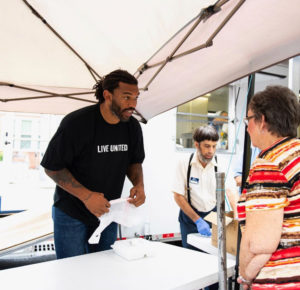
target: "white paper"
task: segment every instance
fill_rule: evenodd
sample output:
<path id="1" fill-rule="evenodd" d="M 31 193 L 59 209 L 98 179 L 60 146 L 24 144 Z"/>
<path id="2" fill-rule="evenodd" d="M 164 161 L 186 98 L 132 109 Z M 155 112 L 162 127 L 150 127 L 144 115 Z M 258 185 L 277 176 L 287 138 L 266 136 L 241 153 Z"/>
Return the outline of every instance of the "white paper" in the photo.
<path id="1" fill-rule="evenodd" d="M 120 199 L 111 200 L 110 202 L 111 206 L 108 213 L 106 213 L 99 218 L 100 224 L 89 239 L 88 242 L 91 244 L 95 244 L 99 243 L 101 232 L 109 225 L 113 222 L 115 222 L 124 226 L 130 227 L 135 226 L 142 222 L 142 218 L 137 207 L 134 205 L 128 202 L 129 198 L 118 198 Z"/>

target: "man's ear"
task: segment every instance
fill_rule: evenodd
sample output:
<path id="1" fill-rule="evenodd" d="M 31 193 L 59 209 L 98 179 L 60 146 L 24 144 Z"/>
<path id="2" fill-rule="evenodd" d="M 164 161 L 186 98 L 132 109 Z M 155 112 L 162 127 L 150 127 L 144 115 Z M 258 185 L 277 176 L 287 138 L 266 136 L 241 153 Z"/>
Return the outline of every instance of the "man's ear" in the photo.
<path id="1" fill-rule="evenodd" d="M 199 149 L 199 143 L 195 141 L 194 140 L 194 145 L 196 149 Z"/>
<path id="2" fill-rule="evenodd" d="M 112 100 L 112 95 L 108 90 L 104 90 L 103 93 L 104 100 L 107 101 L 111 102 Z"/>

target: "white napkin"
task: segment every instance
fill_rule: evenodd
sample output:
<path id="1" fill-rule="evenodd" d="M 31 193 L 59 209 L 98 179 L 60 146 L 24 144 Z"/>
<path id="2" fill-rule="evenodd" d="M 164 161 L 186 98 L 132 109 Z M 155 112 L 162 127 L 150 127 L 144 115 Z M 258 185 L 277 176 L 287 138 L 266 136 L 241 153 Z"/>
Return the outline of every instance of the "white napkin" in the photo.
<path id="1" fill-rule="evenodd" d="M 95 244 L 99 243 L 101 233 L 110 223 L 115 222 L 122 225 L 129 227 L 135 226 L 142 222 L 142 218 L 139 214 L 138 208 L 132 204 L 127 201 L 131 198 L 118 198 L 120 199 L 111 200 L 110 202 L 111 206 L 108 213 L 106 213 L 99 218 L 100 224 L 89 239 L 88 242 L 91 244 Z"/>

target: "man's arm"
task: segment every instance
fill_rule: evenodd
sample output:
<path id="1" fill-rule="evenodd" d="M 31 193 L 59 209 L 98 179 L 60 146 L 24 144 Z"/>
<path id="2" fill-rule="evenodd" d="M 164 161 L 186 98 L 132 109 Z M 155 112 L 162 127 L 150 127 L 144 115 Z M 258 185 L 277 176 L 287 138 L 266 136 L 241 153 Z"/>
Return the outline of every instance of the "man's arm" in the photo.
<path id="1" fill-rule="evenodd" d="M 211 233 L 210 228 L 208 223 L 195 212 L 188 202 L 184 196 L 174 192 L 174 198 L 176 202 L 184 213 L 194 222 L 197 228 L 198 233 L 199 233 L 204 236 L 211 236 Z"/>
<path id="2" fill-rule="evenodd" d="M 194 221 L 194 222 L 200 218 L 200 217 L 192 208 L 184 196 L 175 192 L 174 193 L 174 197 L 175 201 L 181 209 L 190 219 Z"/>
<path id="3" fill-rule="evenodd" d="M 78 182 L 70 172 L 68 169 L 64 169 L 56 171 L 45 169 L 45 172 L 56 184 L 69 193 L 81 200 L 89 211 L 93 214 L 98 217 L 109 211 L 110 204 L 104 196 L 103 193 L 94 192 L 88 189 Z"/>
<path id="4" fill-rule="evenodd" d="M 136 164 L 130 164 L 127 171 L 127 176 L 133 185 L 133 186 L 130 191 L 130 198 L 131 196 L 132 200 L 128 201 L 138 207 L 144 203 L 146 198 L 145 195 L 144 189 L 143 174 L 142 164 L 138 163 L 134 163 Z"/>

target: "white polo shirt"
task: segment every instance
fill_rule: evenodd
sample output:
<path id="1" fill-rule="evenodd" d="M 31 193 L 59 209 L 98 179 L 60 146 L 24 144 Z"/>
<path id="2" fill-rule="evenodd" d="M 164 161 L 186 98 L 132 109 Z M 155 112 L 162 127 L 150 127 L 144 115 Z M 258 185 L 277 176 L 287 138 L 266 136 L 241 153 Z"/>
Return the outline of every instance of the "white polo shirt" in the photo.
<path id="1" fill-rule="evenodd" d="M 197 155 L 196 151 L 191 161 L 190 184 L 190 189 L 191 203 L 198 211 L 203 212 L 207 212 L 213 209 L 216 205 L 216 184 L 215 171 L 214 167 L 217 166 L 216 162 L 214 157 L 205 167 L 205 169 L 199 161 Z M 178 163 L 176 168 L 172 191 L 173 192 L 183 195 L 187 198 L 187 174 L 188 166 L 190 155 L 182 157 Z"/>

